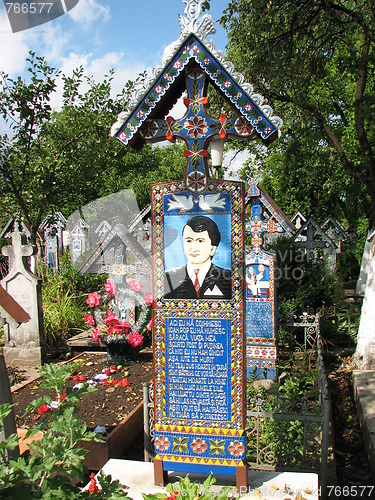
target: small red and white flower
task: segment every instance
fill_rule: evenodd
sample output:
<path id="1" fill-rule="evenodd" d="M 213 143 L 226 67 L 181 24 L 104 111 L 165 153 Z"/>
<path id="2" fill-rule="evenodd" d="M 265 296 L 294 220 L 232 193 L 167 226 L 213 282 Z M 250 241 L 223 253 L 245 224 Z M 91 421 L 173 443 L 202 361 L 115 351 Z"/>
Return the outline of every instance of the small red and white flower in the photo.
<path id="1" fill-rule="evenodd" d="M 130 289 L 134 291 L 140 291 L 143 287 L 139 281 L 135 279 L 131 279 L 127 281 Z"/>
<path id="2" fill-rule="evenodd" d="M 245 448 L 242 442 L 241 442 L 237 440 L 233 440 L 228 447 L 228 450 L 231 455 L 237 457 L 244 454 L 245 452 Z"/>
<path id="3" fill-rule="evenodd" d="M 90 314 L 86 313 L 84 317 L 84 320 L 87 325 L 91 326 L 95 326 L 95 322 L 94 317 Z"/>
<path id="4" fill-rule="evenodd" d="M 110 280 L 107 280 L 105 285 L 104 286 L 105 290 L 108 296 L 109 295 L 115 295 L 115 291 L 116 289 L 114 282 Z"/>
<path id="5" fill-rule="evenodd" d="M 158 436 L 155 440 L 155 447 L 159 450 L 161 451 L 165 451 L 169 448 L 171 444 L 167 437 L 163 436 Z"/>
<path id="6" fill-rule="evenodd" d="M 94 307 L 99 306 L 101 300 L 101 296 L 95 291 L 95 292 L 89 294 L 88 298 L 86 302 L 91 308 Z"/>
<path id="7" fill-rule="evenodd" d="M 207 449 L 208 448 L 206 442 L 200 438 L 195 438 L 197 439 L 194 439 L 191 445 L 192 450 L 196 453 L 199 454 L 200 454 L 204 453 Z"/>

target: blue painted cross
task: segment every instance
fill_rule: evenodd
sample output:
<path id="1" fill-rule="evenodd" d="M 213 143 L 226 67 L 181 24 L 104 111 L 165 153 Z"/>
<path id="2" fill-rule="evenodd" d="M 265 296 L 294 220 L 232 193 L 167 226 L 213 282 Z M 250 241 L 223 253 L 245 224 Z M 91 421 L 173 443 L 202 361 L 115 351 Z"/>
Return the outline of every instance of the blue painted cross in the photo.
<path id="1" fill-rule="evenodd" d="M 185 182 L 187 189 L 193 192 L 202 192 L 207 188 L 209 181 L 209 174 L 207 161 L 209 154 L 207 148 L 210 141 L 217 138 L 225 140 L 228 135 L 241 139 L 249 139 L 255 132 L 252 126 L 244 117 L 238 116 L 231 118 L 222 113 L 218 119 L 207 115 L 205 107 L 208 103 L 207 92 L 207 75 L 199 68 L 192 68 L 186 72 L 186 87 L 188 95 L 184 100 L 187 110 L 183 117 L 177 120 L 170 116 L 164 120 L 160 119 L 148 120 L 140 132 L 147 142 L 158 142 L 166 139 L 170 141 L 180 138 L 186 143 L 187 148 L 184 153 L 187 160 L 187 166 L 185 176 Z"/>

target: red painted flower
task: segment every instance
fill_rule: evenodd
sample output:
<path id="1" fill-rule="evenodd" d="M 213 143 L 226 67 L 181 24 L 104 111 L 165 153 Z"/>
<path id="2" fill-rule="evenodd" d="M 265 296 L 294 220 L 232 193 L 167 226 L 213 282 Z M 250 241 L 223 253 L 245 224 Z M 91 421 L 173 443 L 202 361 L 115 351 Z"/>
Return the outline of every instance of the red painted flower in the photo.
<path id="1" fill-rule="evenodd" d="M 193 118 L 186 120 L 184 126 L 187 130 L 187 134 L 191 137 L 198 138 L 204 137 L 202 136 L 205 135 L 207 131 L 207 123 L 205 119 L 201 117 L 197 116 L 194 116 Z"/>
<path id="2" fill-rule="evenodd" d="M 86 313 L 84 317 L 84 319 L 85 323 L 89 325 L 89 326 L 93 326 L 95 325 L 95 321 L 92 315 L 87 313 Z"/>
<path id="3" fill-rule="evenodd" d="M 136 332 L 128 334 L 128 341 L 131 346 L 134 347 L 134 348 L 142 345 L 144 337 L 142 335 L 141 336 L 137 330 Z"/>
<path id="4" fill-rule="evenodd" d="M 148 292 L 145 292 L 144 297 L 145 300 L 148 306 L 151 306 L 152 304 L 152 293 Z"/>
<path id="5" fill-rule="evenodd" d="M 107 294 L 108 295 L 113 295 L 115 294 L 115 290 L 116 288 L 114 282 L 110 280 L 107 280 L 105 285 L 104 287 Z"/>
<path id="6" fill-rule="evenodd" d="M 96 291 L 90 294 L 89 294 L 88 298 L 86 302 L 89 306 L 90 307 L 94 307 L 99 306 L 101 298 L 101 297 Z"/>
<path id="7" fill-rule="evenodd" d="M 199 438 L 197 438 L 192 442 L 191 447 L 194 452 L 198 454 L 200 454 L 204 453 L 207 449 L 207 445 L 205 441 Z"/>
<path id="8" fill-rule="evenodd" d="M 135 279 L 130 279 L 128 282 L 129 287 L 130 289 L 139 292 L 143 287 L 139 281 Z"/>
<path id="9" fill-rule="evenodd" d="M 42 414 L 46 413 L 50 411 L 50 407 L 46 404 L 42 404 L 44 405 L 39 406 L 37 412 L 38 410 L 38 414 Z"/>
<path id="10" fill-rule="evenodd" d="M 155 446 L 158 450 L 163 451 L 167 450 L 170 446 L 171 444 L 167 437 L 163 436 L 158 436 L 155 440 Z"/>
<path id="11" fill-rule="evenodd" d="M 243 443 L 237 440 L 233 440 L 228 447 L 229 453 L 233 456 L 237 457 L 244 454 L 245 450 Z"/>

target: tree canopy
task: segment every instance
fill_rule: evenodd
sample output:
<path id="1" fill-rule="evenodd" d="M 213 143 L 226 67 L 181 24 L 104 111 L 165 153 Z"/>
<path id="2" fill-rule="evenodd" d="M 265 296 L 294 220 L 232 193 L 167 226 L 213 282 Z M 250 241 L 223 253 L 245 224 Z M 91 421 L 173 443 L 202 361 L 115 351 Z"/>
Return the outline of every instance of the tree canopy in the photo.
<path id="1" fill-rule="evenodd" d="M 375 128 L 372 118 L 375 106 L 374 39 L 375 29 L 375 10 L 372 2 L 331 0 L 231 0 L 220 21 L 228 31 L 228 57 L 261 94 L 266 98 L 284 120 L 281 140 L 271 146 L 267 161 L 263 158 L 264 175 L 273 196 L 282 207 L 287 195 L 292 200 L 288 205 L 294 210 L 305 201 L 312 209 L 323 202 L 329 211 L 342 209 L 345 218 L 352 222 L 362 210 L 369 219 L 371 227 L 375 225 L 375 161 L 374 152 Z M 294 179 L 298 176 L 299 189 Z"/>
<path id="2" fill-rule="evenodd" d="M 100 82 L 96 82 L 89 76 L 85 76 L 83 67 L 77 68 L 69 78 L 47 64 L 44 58 L 31 53 L 28 59 L 30 80 L 25 82 L 21 77 L 13 80 L 2 74 L 3 84 L 0 94 L 0 110 L 12 133 L 0 135 L 0 182 L 3 195 L 1 204 L 3 218 L 8 217 L 16 212 L 20 213 L 29 225 L 33 240 L 41 222 L 46 215 L 59 211 L 67 216 L 88 202 L 123 189 L 133 188 L 141 209 L 150 201 L 150 183 L 182 178 L 185 161 L 182 155 L 178 156 L 179 147 L 174 145 L 164 149 L 147 147 L 140 153 L 134 153 L 110 136 L 110 129 L 119 112 L 124 109 L 133 86 L 132 82 L 127 82 L 121 94 L 113 97 L 111 86 L 114 75 L 113 70 Z M 57 88 L 57 81 L 61 76 L 63 83 L 62 105 L 59 111 L 53 110 L 50 101 Z"/>

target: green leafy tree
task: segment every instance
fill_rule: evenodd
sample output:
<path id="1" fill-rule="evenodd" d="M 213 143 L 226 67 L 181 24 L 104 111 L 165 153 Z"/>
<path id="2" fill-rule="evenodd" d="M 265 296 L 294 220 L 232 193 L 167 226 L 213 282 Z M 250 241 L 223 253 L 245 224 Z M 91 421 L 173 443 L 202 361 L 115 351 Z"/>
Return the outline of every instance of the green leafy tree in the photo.
<path id="1" fill-rule="evenodd" d="M 313 2 L 306 0 L 232 0 L 221 19 L 228 31 L 229 45 L 228 55 L 238 68 L 272 104 L 280 115 L 286 118 L 284 149 L 286 141 L 292 141 L 291 146 L 301 141 L 308 146 L 303 137 L 310 129 L 310 142 L 313 147 L 318 143 L 311 140 L 314 133 L 324 154 L 317 164 L 309 160 L 309 147 L 305 149 L 304 159 L 307 165 L 319 172 L 328 159 L 328 164 L 339 170 L 345 170 L 351 181 L 358 179 L 365 188 L 365 195 L 359 200 L 373 226 L 375 222 L 375 160 L 372 146 L 375 132 L 372 120 L 375 102 L 374 93 L 374 61 L 373 57 L 374 11 L 370 3 L 363 0 L 358 2 L 317 0 Z M 319 183 L 315 190 L 330 188 Z"/>
<path id="2" fill-rule="evenodd" d="M 355 215 L 355 209 L 362 222 L 364 213 L 368 220 L 370 229 L 375 228 L 375 158 L 374 151 L 375 129 L 373 119 L 375 104 L 374 38 L 375 32 L 375 10 L 372 2 L 343 0 L 231 0 L 221 20 L 228 31 L 229 45 L 228 55 L 238 68 L 274 106 L 278 114 L 284 117 L 287 125 L 284 143 L 277 153 L 286 155 L 280 161 L 287 161 L 291 155 L 285 147 L 285 141 L 291 140 L 290 145 L 299 143 L 313 146 L 312 160 L 316 155 L 316 150 L 323 147 L 319 162 L 311 161 L 305 153 L 302 158 L 308 169 L 316 169 L 318 179 L 324 163 L 323 174 L 316 186 L 315 193 L 328 189 L 325 156 L 333 167 L 335 181 L 340 170 L 346 173 L 343 177 L 345 190 L 337 202 L 342 201 L 349 206 L 344 209 Z M 375 313 L 372 305 L 375 298 L 375 249 L 373 249 L 368 268 L 368 275 L 355 359 L 358 366 L 369 368 L 375 366 Z M 301 131 L 310 129 L 308 141 L 301 141 Z M 335 182 L 333 199 L 337 197 Z M 300 177 L 303 184 L 305 177 Z"/>
<path id="3" fill-rule="evenodd" d="M 85 75 L 83 67 L 77 68 L 69 78 L 48 65 L 44 58 L 30 53 L 29 62 L 30 81 L 26 82 L 20 77 L 15 81 L 2 74 L 4 84 L 0 94 L 0 109 L 7 124 L 12 130 L 12 134 L 0 136 L 0 184 L 3 194 L 1 203 L 4 220 L 18 211 L 29 224 L 34 242 L 41 221 L 47 214 L 61 211 L 67 216 L 89 202 L 122 189 L 133 188 L 141 208 L 150 202 L 150 183 L 182 178 L 184 159 L 180 153 L 181 149 L 175 145 L 165 148 L 146 148 L 140 153 L 135 153 L 110 136 L 109 131 L 118 114 L 126 105 L 133 86 L 133 82 L 127 82 L 119 95 L 112 97 L 113 70 L 100 82 L 96 82 L 90 77 Z M 50 102 L 60 76 L 63 82 L 62 107 L 60 111 L 52 110 Z"/>

